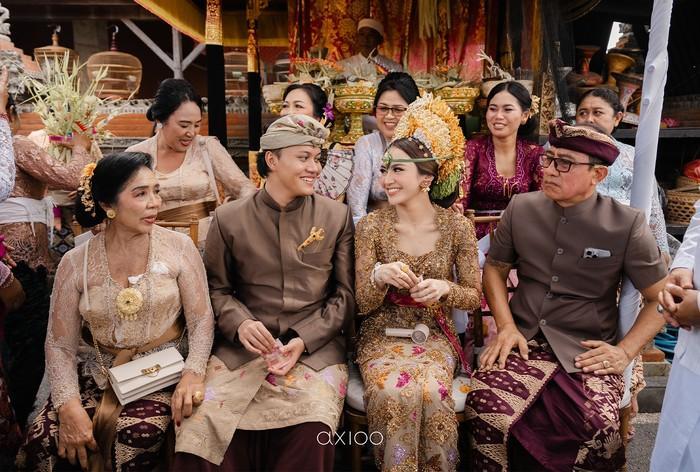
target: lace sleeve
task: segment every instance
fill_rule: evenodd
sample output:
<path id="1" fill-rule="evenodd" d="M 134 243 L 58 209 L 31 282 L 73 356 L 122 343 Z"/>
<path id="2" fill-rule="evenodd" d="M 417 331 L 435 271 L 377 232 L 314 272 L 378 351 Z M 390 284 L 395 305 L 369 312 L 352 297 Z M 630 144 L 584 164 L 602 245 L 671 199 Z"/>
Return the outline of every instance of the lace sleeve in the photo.
<path id="1" fill-rule="evenodd" d="M 234 198 L 241 198 L 253 193 L 256 191 L 255 187 L 235 163 L 227 151 L 216 138 L 207 139 L 207 151 L 211 159 L 216 180 L 222 183 L 227 196 Z"/>
<path id="2" fill-rule="evenodd" d="M 666 225 L 664 215 L 660 205 L 658 192 L 655 184 L 654 186 L 654 190 L 652 194 L 651 209 L 649 224 L 660 251 L 667 254 L 669 253 L 668 239 L 666 231 Z"/>
<path id="3" fill-rule="evenodd" d="M 377 245 L 378 237 L 378 231 L 376 213 L 365 217 L 359 221 L 356 228 L 355 241 L 355 293 L 358 309 L 361 314 L 366 314 L 379 307 L 383 301 L 388 289 L 388 285 L 383 289 L 379 289 L 372 285 L 370 281 L 373 269 L 378 259 L 378 249 Z"/>
<path id="4" fill-rule="evenodd" d="M 17 166 L 41 182 L 45 183 L 52 189 L 73 191 L 77 189 L 82 168 L 95 159 L 88 151 L 80 149 L 74 150 L 72 160 L 66 164 L 55 159 L 45 151 L 28 139 L 21 137 L 15 137 L 14 143 Z"/>
<path id="5" fill-rule="evenodd" d="M 10 195 L 14 187 L 15 179 L 15 166 L 14 155 L 11 132 L 8 123 L 6 119 L 0 119 L 0 201 L 7 199 Z"/>
<path id="6" fill-rule="evenodd" d="M 367 214 L 367 208 L 373 176 L 372 173 L 372 163 L 371 148 L 368 136 L 360 139 L 355 146 L 354 166 L 351 179 L 346 193 L 348 204 L 351 210 L 353 221 L 356 225 L 360 219 Z"/>
<path id="7" fill-rule="evenodd" d="M 81 265 L 72 263 L 76 260 L 82 261 L 85 247 L 81 249 L 75 249 L 61 259 L 56 273 L 52 292 L 47 335 L 45 344 L 46 370 L 51 387 L 52 402 L 56 410 L 70 399 L 80 396 L 76 358 L 80 334 L 81 318 L 79 311 L 79 303 L 81 294 L 79 276 L 81 272 Z"/>
<path id="8" fill-rule="evenodd" d="M 189 353 L 184 368 L 204 376 L 212 345 L 214 332 L 214 320 L 210 300 L 206 276 L 203 263 L 200 254 L 189 238 L 183 238 L 183 243 L 178 256 L 180 263 L 180 269 L 177 280 L 188 330 Z"/>
<path id="9" fill-rule="evenodd" d="M 544 149 L 540 146 L 534 145 L 529 149 L 530 155 L 530 178 L 529 191 L 537 191 L 541 190 L 543 177 L 543 170 L 540 163 L 540 158 L 544 153 Z"/>
<path id="10" fill-rule="evenodd" d="M 479 278 L 480 273 L 478 264 L 477 245 L 474 226 L 471 220 L 465 217 L 459 217 L 454 230 L 455 243 L 453 247 L 453 255 L 457 276 L 457 283 L 449 281 L 450 290 L 445 304 L 450 307 L 465 310 L 472 310 L 480 307 L 481 293 L 481 286 Z"/>

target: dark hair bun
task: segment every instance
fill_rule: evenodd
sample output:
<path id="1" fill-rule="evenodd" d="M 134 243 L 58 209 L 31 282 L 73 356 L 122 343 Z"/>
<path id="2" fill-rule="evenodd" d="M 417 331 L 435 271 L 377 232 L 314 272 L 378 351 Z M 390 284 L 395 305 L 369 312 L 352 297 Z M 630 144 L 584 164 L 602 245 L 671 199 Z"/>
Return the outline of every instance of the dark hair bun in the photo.
<path id="1" fill-rule="evenodd" d="M 196 92 L 190 83 L 183 79 L 168 78 L 162 81 L 159 86 L 152 104 L 147 111 L 146 116 L 149 121 L 165 122 L 183 103 L 190 102 L 194 102 L 202 111 L 203 107 L 201 98 Z"/>
<path id="2" fill-rule="evenodd" d="M 99 203 L 103 203 L 112 205 L 116 203 L 118 196 L 124 189 L 127 182 L 143 167 L 152 168 L 152 159 L 149 154 L 140 152 L 120 152 L 107 155 L 97 163 L 90 181 L 90 187 L 94 206 L 93 210 L 87 210 L 82 201 L 83 191 L 78 191 L 75 202 L 75 217 L 80 225 L 87 228 L 96 226 L 106 219 L 106 213 Z"/>

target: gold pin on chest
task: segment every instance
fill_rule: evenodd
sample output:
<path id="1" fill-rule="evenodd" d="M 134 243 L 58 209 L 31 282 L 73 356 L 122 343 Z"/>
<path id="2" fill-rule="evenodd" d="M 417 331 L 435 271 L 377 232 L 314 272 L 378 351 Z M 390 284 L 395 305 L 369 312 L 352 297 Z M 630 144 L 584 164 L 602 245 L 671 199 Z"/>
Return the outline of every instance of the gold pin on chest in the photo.
<path id="1" fill-rule="evenodd" d="M 325 228 L 318 228 L 314 226 L 311 230 L 309 235 L 304 242 L 299 245 L 297 249 L 299 252 L 303 252 L 305 248 L 306 248 L 312 244 L 317 241 L 322 241 L 325 237 Z"/>

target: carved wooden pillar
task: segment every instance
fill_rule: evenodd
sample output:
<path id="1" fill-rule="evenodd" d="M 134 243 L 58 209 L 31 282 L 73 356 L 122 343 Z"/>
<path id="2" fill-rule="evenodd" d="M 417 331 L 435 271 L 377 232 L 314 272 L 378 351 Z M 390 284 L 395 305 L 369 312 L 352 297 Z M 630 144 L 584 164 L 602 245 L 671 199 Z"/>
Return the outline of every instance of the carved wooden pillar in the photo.
<path id="1" fill-rule="evenodd" d="M 205 33 L 208 91 L 208 129 L 209 135 L 217 137 L 223 146 L 227 146 L 226 109 L 225 90 L 225 75 L 223 51 L 223 29 L 221 11 L 221 0 L 207 0 L 206 13 Z"/>

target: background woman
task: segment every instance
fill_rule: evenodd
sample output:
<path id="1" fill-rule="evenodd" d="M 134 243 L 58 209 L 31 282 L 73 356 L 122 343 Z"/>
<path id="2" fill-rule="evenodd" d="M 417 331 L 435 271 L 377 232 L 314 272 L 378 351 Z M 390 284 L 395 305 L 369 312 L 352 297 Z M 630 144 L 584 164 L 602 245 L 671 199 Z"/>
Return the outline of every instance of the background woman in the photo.
<path id="1" fill-rule="evenodd" d="M 75 191 L 79 184 L 80 169 L 93 159 L 89 152 L 93 141 L 85 135 L 75 134 L 72 141 L 64 145 L 72 147 L 72 159 L 67 163 L 58 161 L 25 136 L 11 136 L 19 127 L 19 120 L 14 107 L 9 105 L 5 79 L 0 86 L 0 109 L 7 112 L 0 115 L 0 154 L 14 153 L 13 171 L 15 178 L 9 197 L 0 203 L 0 234 L 4 236 L 6 245 L 13 249 L 10 254 L 16 266 L 12 268 L 15 277 L 22 285 L 27 296 L 24 304 L 4 319 L 5 340 L 3 348 L 4 364 L 8 386 L 19 424 L 23 426 L 30 412 L 43 375 L 44 351 L 36 348 L 44 344 L 49 310 L 50 278 L 55 270 L 56 262 L 49 248 L 54 220 L 54 202 L 47 196 L 49 188 L 58 190 Z"/>
<path id="2" fill-rule="evenodd" d="M 46 364 L 51 386 L 51 397 L 34 421 L 20 456 L 29 470 L 49 470 L 68 466 L 59 457 L 86 469 L 89 453 L 98 466 L 109 463 L 112 470 L 152 470 L 160 463 L 158 451 L 163 442 L 172 416 L 176 422 L 191 414 L 194 393 L 203 390 L 203 377 L 212 342 L 214 325 L 203 264 L 198 252 L 187 236 L 154 225 L 160 206 L 159 188 L 149 154 L 126 152 L 104 157 L 93 170 L 86 166 L 76 202 L 76 215 L 81 226 L 92 227 L 107 219 L 106 229 L 84 244 L 65 254 L 56 273 L 46 345 Z M 125 405 L 121 411 L 100 366 L 110 367 L 127 362 L 135 355 L 145 354 L 171 346 L 177 346 L 186 358 L 184 374 L 174 391 L 162 390 Z M 183 338 L 182 331 L 186 323 L 188 335 Z M 94 346 L 99 345 L 100 358 Z"/>
<path id="3" fill-rule="evenodd" d="M 396 126 L 408 107 L 419 95 L 418 87 L 410 75 L 402 72 L 390 72 L 379 84 L 374 100 L 374 112 L 377 123 L 377 130 L 360 138 L 355 145 L 355 161 L 352 178 L 347 193 L 347 201 L 350 207 L 355 224 L 370 211 L 386 205 L 387 196 L 379 182 L 382 158 L 389 142 L 392 140 Z"/>
<path id="4" fill-rule="evenodd" d="M 466 166 L 462 185 L 464 197 L 458 210 L 475 209 L 476 213 L 487 212 L 499 214 L 505 209 L 513 195 L 540 189 L 542 177 L 539 158 L 544 152 L 541 146 L 527 141 L 522 137 L 532 133 L 536 126 L 536 120 L 531 117 L 532 98 L 526 88 L 517 81 L 501 82 L 493 88 L 487 98 L 486 120 L 490 135 L 476 138 L 467 143 L 464 157 Z M 489 232 L 489 224 L 477 224 L 476 229 L 477 240 L 481 238 Z"/>
<path id="5" fill-rule="evenodd" d="M 459 457 L 457 450 L 457 424 L 451 392 L 455 370 L 460 363 L 467 369 L 450 314 L 449 308 L 475 309 L 479 304 L 480 290 L 476 243 L 473 224 L 461 215 L 432 203 L 457 191 L 463 144 L 463 137 L 456 118 L 444 102 L 425 97 L 414 102 L 400 123 L 402 137 L 393 141 L 386 154 L 381 184 L 388 196 L 389 206 L 369 214 L 358 223 L 356 235 L 356 297 L 360 312 L 365 315 L 358 338 L 357 360 L 366 389 L 365 398 L 370 431 L 382 432 L 384 442 L 375 449 L 375 462 L 384 470 L 455 470 Z M 418 346 L 409 339 L 385 336 L 385 328 L 414 328 L 418 322 L 430 328 L 427 343 Z M 409 129 L 408 115 L 412 122 L 419 122 L 419 128 Z M 437 162 L 434 156 L 450 157 Z M 442 119 L 434 120 L 436 112 Z"/>
<path id="6" fill-rule="evenodd" d="M 126 150 L 150 153 L 161 190 L 162 206 L 157 219 L 168 221 L 187 221 L 193 217 L 199 219 L 208 217 L 210 212 L 227 197 L 239 198 L 255 192 L 254 186 L 236 165 L 227 151 L 215 137 L 204 137 L 199 135 L 202 119 L 202 100 L 186 80 L 170 78 L 161 82 L 152 105 L 147 112 L 147 119 L 155 122 L 157 131 L 154 136 Z"/>
<path id="7" fill-rule="evenodd" d="M 283 104 L 281 114 L 283 116 L 290 114 L 301 114 L 312 117 L 319 121 L 326 117 L 326 107 L 328 104 L 328 97 L 326 93 L 320 86 L 310 83 L 294 83 L 287 87 L 283 95 Z"/>
<path id="8" fill-rule="evenodd" d="M 353 151 L 335 148 L 337 143 L 327 143 L 322 148 L 321 160 L 322 168 L 318 178 L 314 181 L 314 191 L 318 194 L 334 199 L 342 199 L 348 187 L 352 175 L 353 163 Z M 281 115 L 300 114 L 312 117 L 328 128 L 333 119 L 332 108 L 325 91 L 319 85 L 308 83 L 296 83 L 287 87 L 283 95 L 284 102 Z"/>
<path id="9" fill-rule="evenodd" d="M 577 105 L 576 121 L 578 124 L 587 123 L 595 125 L 610 136 L 623 117 L 624 109 L 619 101 L 618 95 L 610 89 L 602 88 L 596 88 L 586 92 L 581 96 Z M 634 147 L 615 140 L 620 153 L 614 164 L 609 167 L 607 178 L 598 184 L 597 189 L 599 193 L 613 198 L 625 204 L 630 204 L 634 165 Z M 649 224 L 658 246 L 666 261 L 670 262 L 669 249 L 664 215 L 660 205 L 658 193 L 655 188 L 652 194 L 651 210 Z M 630 388 L 631 392 L 631 417 L 637 416 L 638 408 L 637 397 L 639 393 L 646 385 L 644 378 L 641 354 L 635 361 Z M 635 310 L 640 306 L 641 296 L 638 291 L 634 291 L 629 297 L 623 297 L 620 301 L 620 306 L 633 306 Z M 630 436 L 634 435 L 634 426 L 630 424 Z"/>

